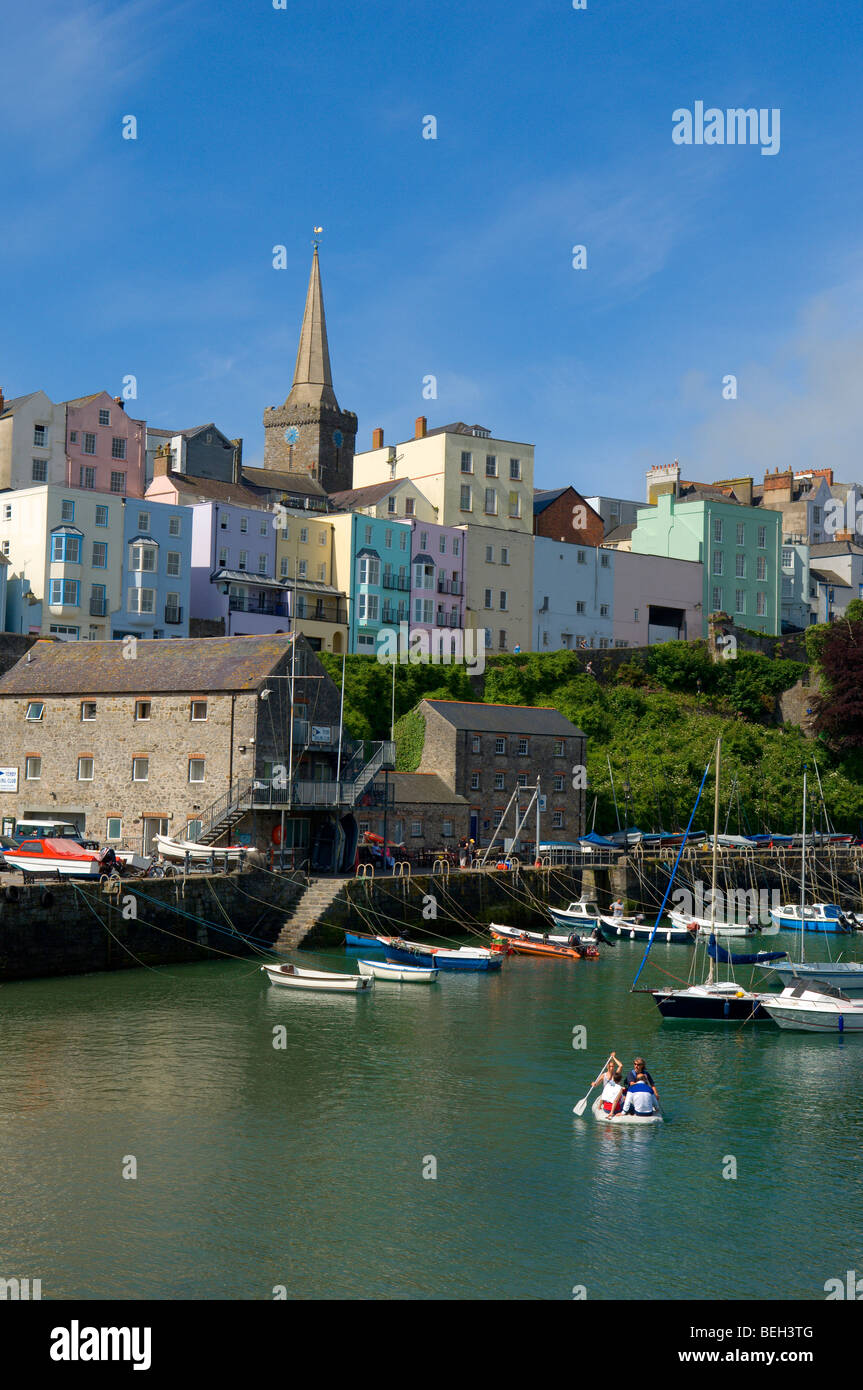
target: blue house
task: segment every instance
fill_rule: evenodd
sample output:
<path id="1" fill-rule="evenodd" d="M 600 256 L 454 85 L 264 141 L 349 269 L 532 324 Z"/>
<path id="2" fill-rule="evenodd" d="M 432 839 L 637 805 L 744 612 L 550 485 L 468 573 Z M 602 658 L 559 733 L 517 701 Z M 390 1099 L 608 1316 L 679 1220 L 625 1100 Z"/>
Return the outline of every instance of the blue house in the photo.
<path id="1" fill-rule="evenodd" d="M 374 655 L 378 649 L 377 636 L 382 627 L 398 628 L 399 619 L 407 621 L 411 579 L 411 531 L 409 523 L 388 518 L 378 518 L 362 513 L 333 514 L 329 519 L 334 526 L 334 557 L 337 585 L 348 594 L 348 652 Z"/>
<path id="2" fill-rule="evenodd" d="M 112 634 L 115 640 L 132 634 L 142 638 L 188 638 L 191 572 L 192 516 L 189 507 L 127 498 L 124 511 L 124 534 L 121 608 L 112 614 Z"/>

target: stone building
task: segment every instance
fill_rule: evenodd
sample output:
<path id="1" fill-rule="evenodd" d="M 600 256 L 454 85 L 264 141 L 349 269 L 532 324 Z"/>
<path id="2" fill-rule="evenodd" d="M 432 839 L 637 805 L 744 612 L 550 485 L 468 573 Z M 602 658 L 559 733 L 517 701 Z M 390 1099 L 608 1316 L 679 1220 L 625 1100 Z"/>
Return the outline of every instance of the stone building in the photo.
<path id="1" fill-rule="evenodd" d="M 577 544 L 583 546 L 601 546 L 606 529 L 602 517 L 584 497 L 570 485 L 560 489 L 535 491 L 533 503 L 534 535 L 550 539 L 558 543 Z"/>
<path id="2" fill-rule="evenodd" d="M 378 771 L 392 764 L 391 746 L 339 742 L 339 693 L 302 637 L 270 636 L 129 642 L 68 643 L 40 641 L 0 681 L 0 744 L 3 768 L 0 816 L 4 824 L 15 818 L 45 816 L 74 822 L 91 837 L 150 853 L 156 833 L 215 844 L 246 843 L 266 850 L 284 842 L 298 863 L 309 859 L 320 870 L 353 864 L 357 834 L 354 809 L 363 795 L 382 805 L 383 795 L 371 785 Z"/>
<path id="3" fill-rule="evenodd" d="M 387 842 L 396 845 L 404 844 L 408 850 L 451 850 L 457 847 L 459 840 L 469 835 L 470 811 L 467 799 L 457 793 L 439 776 L 433 773 L 409 772 L 390 772 L 387 778 L 392 794 L 385 825 L 382 809 L 364 808 L 361 801 L 356 813 L 360 831 L 369 830 L 383 837 L 385 832 Z M 382 785 L 384 779 L 379 776 L 376 786 Z"/>
<path id="4" fill-rule="evenodd" d="M 488 845 L 516 787 L 526 788 L 518 803 L 524 808 L 539 776 L 541 796 L 545 798 L 545 811 L 541 810 L 540 841 L 573 842 L 585 829 L 585 735 L 554 708 L 465 702 L 430 699 L 421 701 L 416 709 L 425 722 L 424 744 L 418 771 L 435 773 L 455 792 L 467 800 L 469 808 L 469 835 L 481 846 Z M 511 836 L 515 828 L 514 806 L 500 835 Z M 535 816 L 533 810 L 521 838 L 534 837 Z"/>
<path id="5" fill-rule="evenodd" d="M 292 388 L 283 405 L 266 409 L 263 418 L 265 433 L 264 468 L 294 472 L 305 472 L 317 479 L 328 493 L 353 487 L 353 466 L 357 421 L 356 413 L 340 409 L 333 387 L 317 247 L 314 252 Z"/>

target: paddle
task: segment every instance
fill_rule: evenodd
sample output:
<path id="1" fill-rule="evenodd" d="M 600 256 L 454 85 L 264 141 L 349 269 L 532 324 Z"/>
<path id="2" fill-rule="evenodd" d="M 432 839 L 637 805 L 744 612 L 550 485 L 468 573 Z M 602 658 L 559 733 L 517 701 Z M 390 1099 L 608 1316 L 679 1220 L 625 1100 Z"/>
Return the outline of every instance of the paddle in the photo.
<path id="1" fill-rule="evenodd" d="M 593 1083 L 585 1097 L 578 1102 L 573 1108 L 573 1113 L 578 1116 L 583 1115 L 586 1108 L 587 1102 L 593 1090 L 599 1083 L 603 1075 L 615 1053 L 611 1053 L 608 1058 L 602 1069 L 600 1077 Z"/>

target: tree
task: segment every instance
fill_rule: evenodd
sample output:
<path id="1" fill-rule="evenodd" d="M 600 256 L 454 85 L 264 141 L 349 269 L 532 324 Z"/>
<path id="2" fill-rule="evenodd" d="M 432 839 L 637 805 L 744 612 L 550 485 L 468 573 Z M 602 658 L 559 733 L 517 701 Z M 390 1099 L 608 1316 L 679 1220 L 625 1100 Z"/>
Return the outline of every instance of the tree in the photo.
<path id="1" fill-rule="evenodd" d="M 818 634 L 817 657 L 823 693 L 814 699 L 814 729 L 836 751 L 852 748 L 863 748 L 863 619 L 851 620 L 845 617 Z"/>

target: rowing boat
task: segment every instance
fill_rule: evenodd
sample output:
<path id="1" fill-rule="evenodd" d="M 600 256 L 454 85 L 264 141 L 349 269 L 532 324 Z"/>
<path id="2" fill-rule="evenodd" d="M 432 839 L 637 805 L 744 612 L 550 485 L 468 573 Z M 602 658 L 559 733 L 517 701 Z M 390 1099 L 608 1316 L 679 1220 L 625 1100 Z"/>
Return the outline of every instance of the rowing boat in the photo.
<path id="1" fill-rule="evenodd" d="M 654 929 L 652 922 L 629 919 L 622 916 L 611 916 L 602 914 L 600 918 L 601 925 L 619 937 L 627 937 L 634 940 L 649 940 Z M 669 926 L 660 924 L 656 931 L 654 939 L 659 942 L 664 941 L 668 943 L 693 944 L 697 934 L 697 926 Z"/>
<path id="2" fill-rule="evenodd" d="M 428 945 L 397 940 L 394 944 L 385 947 L 386 959 L 393 962 L 451 971 L 489 971 L 502 969 L 504 956 L 486 949 L 464 947 L 456 949 L 441 948 Z"/>
<path id="3" fill-rule="evenodd" d="M 438 969 L 384 961 L 359 960 L 358 967 L 361 975 L 379 980 L 392 982 L 425 984 L 434 982 L 438 976 Z"/>
<path id="4" fill-rule="evenodd" d="M 375 978 L 362 975 L 344 974 L 327 971 L 315 971 L 302 969 L 292 964 L 262 965 L 260 970 L 268 976 L 271 985 L 294 989 L 327 992 L 355 993 L 372 989 Z"/>
<path id="5" fill-rule="evenodd" d="M 629 1125 L 642 1127 L 664 1121 L 661 1113 L 655 1112 L 648 1116 L 639 1116 L 633 1113 L 625 1113 L 621 1112 L 612 1116 L 602 1109 L 601 1097 L 596 1099 L 591 1108 L 594 1118 L 601 1122 L 617 1125 Z"/>

